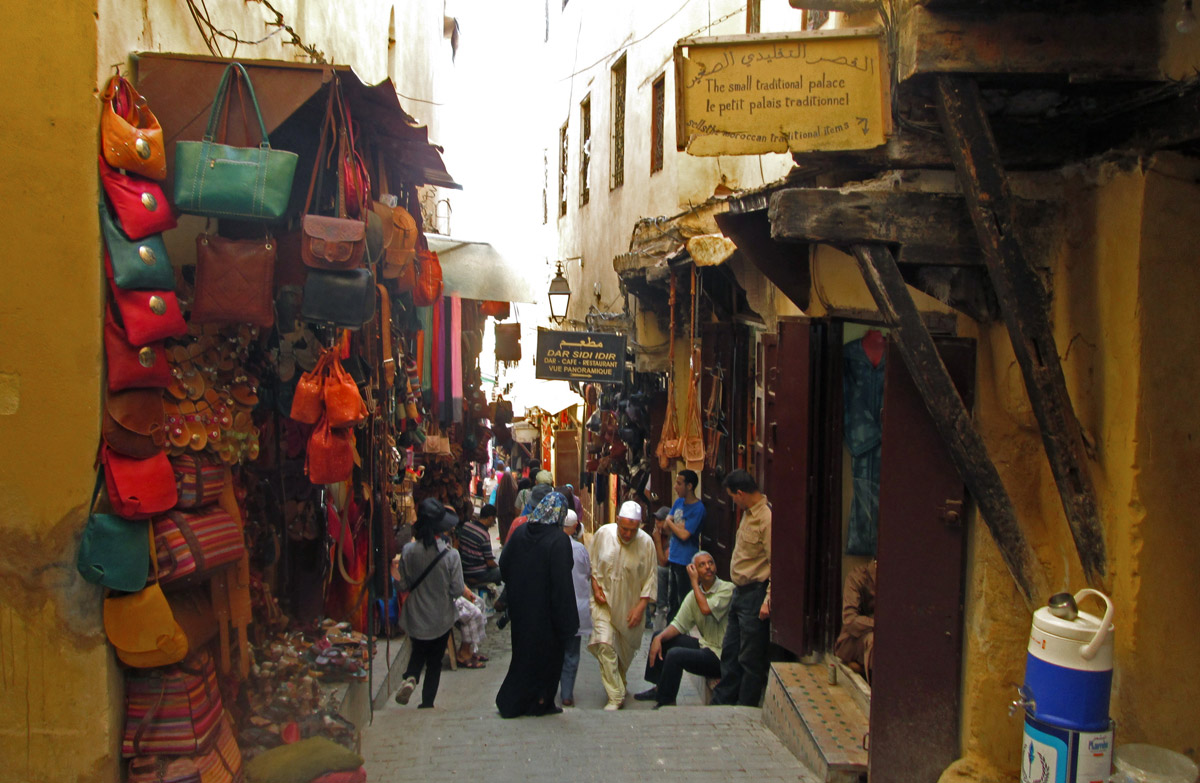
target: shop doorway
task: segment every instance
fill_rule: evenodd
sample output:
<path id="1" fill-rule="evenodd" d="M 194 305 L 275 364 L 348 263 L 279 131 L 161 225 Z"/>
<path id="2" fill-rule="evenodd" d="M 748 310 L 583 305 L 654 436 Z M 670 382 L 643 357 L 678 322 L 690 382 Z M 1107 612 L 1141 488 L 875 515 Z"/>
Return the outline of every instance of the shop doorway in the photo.
<path id="1" fill-rule="evenodd" d="M 875 633 L 869 698 L 869 761 L 872 782 L 934 778 L 958 756 L 965 543 L 963 512 L 965 492 L 921 397 L 897 351 L 868 332 L 878 325 L 833 319 L 782 318 L 775 334 L 763 334 L 758 342 L 755 399 L 757 475 L 773 506 L 772 583 L 772 641 L 796 655 L 818 660 L 831 653 L 841 628 L 843 582 L 852 569 L 878 558 L 878 585 L 874 610 Z M 875 359 L 864 382 L 878 384 L 877 450 L 870 454 L 871 433 L 855 432 L 847 438 L 847 405 L 862 405 L 862 396 L 852 388 L 853 364 L 863 362 L 865 353 Z M 969 408 L 973 402 L 974 344 L 969 339 L 936 338 L 940 353 Z M 872 473 L 863 458 L 876 460 L 878 512 L 863 513 L 870 496 L 863 485 Z M 912 776 L 917 768 L 931 773 Z M 871 516 L 869 531 L 861 526 Z"/>

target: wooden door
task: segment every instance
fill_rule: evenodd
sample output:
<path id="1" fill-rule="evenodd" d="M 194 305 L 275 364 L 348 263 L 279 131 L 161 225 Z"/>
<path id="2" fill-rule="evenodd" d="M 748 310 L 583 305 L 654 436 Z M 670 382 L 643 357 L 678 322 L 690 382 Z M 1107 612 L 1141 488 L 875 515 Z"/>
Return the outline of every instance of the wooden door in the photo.
<path id="1" fill-rule="evenodd" d="M 772 583 L 771 638 L 775 643 L 799 656 L 811 649 L 818 591 L 814 588 L 817 570 L 814 566 L 817 526 L 815 469 L 819 462 L 814 418 L 818 395 L 814 370 L 819 354 L 819 340 L 826 325 L 806 318 L 780 318 L 775 341 L 765 341 L 763 354 L 760 485 L 772 504 Z"/>
<path id="2" fill-rule="evenodd" d="M 579 442 L 578 431 L 573 429 L 561 429 L 554 433 L 554 479 L 556 487 L 571 484 L 577 487 L 580 483 L 580 475 Z"/>
<path id="3" fill-rule="evenodd" d="M 965 543 L 963 508 L 965 491 L 927 409 L 898 352 L 889 346 L 885 373 L 877 555 L 878 566 L 870 732 L 869 780 L 878 783 L 937 780 L 941 772 L 959 756 L 960 692 Z M 974 342 L 966 339 L 946 338 L 937 340 L 940 354 L 969 410 L 973 404 Z"/>

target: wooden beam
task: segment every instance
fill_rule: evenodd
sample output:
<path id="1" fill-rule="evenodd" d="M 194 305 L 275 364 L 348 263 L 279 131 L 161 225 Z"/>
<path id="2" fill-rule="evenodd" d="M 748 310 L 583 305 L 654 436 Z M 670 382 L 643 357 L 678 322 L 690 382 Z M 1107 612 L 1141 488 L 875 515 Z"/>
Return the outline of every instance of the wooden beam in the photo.
<path id="1" fill-rule="evenodd" d="M 898 259 L 903 276 L 909 285 L 964 313 L 979 323 L 991 323 L 999 319 L 999 309 L 985 267 L 917 265 L 905 265 Z"/>
<path id="2" fill-rule="evenodd" d="M 827 243 L 842 246 L 857 243 L 882 243 L 902 246 L 900 263 L 960 266 L 982 266 L 984 260 L 965 200 L 958 194 L 874 189 L 786 188 L 772 195 L 770 208 L 771 234 L 777 240 Z M 1043 243 L 1041 227 L 1050 211 L 1043 202 L 1022 201 L 1019 205 L 1023 230 Z"/>
<path id="3" fill-rule="evenodd" d="M 1048 316 L 1047 296 L 1041 281 L 1023 251 L 1018 236 L 1019 220 L 1004 170 L 1000 164 L 976 82 L 969 77 L 944 75 L 938 78 L 939 112 L 1000 306 L 1022 374 L 1086 578 L 1092 582 L 1106 573 L 1105 543 L 1081 428 L 1072 408 Z"/>
<path id="4" fill-rule="evenodd" d="M 1042 573 L 1035 568 L 1034 556 L 1019 524 L 1013 505 L 968 411 L 958 393 L 929 333 L 926 329 L 890 249 L 879 244 L 856 244 L 851 248 L 870 292 L 892 332 L 902 356 L 960 475 L 977 506 L 1019 590 L 1031 609 L 1048 596 Z"/>
<path id="5" fill-rule="evenodd" d="M 716 215 L 716 222 L 726 236 L 732 239 L 744 256 L 772 283 L 801 310 L 807 310 L 809 306 L 811 280 L 808 247 L 794 244 L 777 242 L 772 237 L 766 209 L 757 211 L 736 213 L 729 212 Z"/>
<path id="6" fill-rule="evenodd" d="M 1001 10 L 985 14 L 938 12 L 926 6 L 915 5 L 902 14 L 898 42 L 897 73 L 901 81 L 925 73 L 1020 74 L 1059 74 L 1075 80 L 1159 78 L 1159 14 L 1140 8 L 1097 11 L 1093 9 L 1007 13 Z"/>

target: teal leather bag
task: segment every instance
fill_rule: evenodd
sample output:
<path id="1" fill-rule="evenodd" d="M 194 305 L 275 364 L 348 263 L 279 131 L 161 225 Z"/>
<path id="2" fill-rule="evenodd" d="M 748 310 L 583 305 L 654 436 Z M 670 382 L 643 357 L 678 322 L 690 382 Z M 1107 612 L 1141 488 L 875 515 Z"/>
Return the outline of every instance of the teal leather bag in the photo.
<path id="1" fill-rule="evenodd" d="M 150 533 L 148 520 L 128 520 L 111 513 L 97 513 L 93 510 L 89 516 L 78 551 L 76 568 L 85 580 L 120 592 L 135 592 L 143 589 L 147 583 L 150 569 Z M 94 508 L 104 478 L 99 473 L 90 508 Z"/>
<path id="2" fill-rule="evenodd" d="M 206 131 L 201 141 L 179 141 L 175 146 L 174 199 L 176 208 L 182 212 L 205 216 L 257 220 L 278 220 L 286 214 L 298 157 L 295 153 L 271 149 L 266 128 L 248 75 L 242 64 L 234 62 L 226 68 L 214 99 Z M 231 79 L 243 79 L 261 131 L 261 144 L 257 147 L 233 147 L 215 139 L 221 115 L 227 112 Z"/>
<path id="3" fill-rule="evenodd" d="M 105 206 L 101 206 L 99 210 L 101 225 L 111 265 L 113 283 L 123 290 L 175 290 L 175 278 L 161 234 L 155 234 L 136 241 L 130 240 L 115 223 Z"/>

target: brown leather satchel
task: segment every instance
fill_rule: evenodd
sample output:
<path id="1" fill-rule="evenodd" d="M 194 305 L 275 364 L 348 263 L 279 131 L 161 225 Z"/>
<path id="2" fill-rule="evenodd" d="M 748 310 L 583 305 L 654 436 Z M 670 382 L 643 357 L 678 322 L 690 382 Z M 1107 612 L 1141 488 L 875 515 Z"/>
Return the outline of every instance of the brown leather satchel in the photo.
<path id="1" fill-rule="evenodd" d="M 301 256 L 304 264 L 310 268 L 337 271 L 347 271 L 361 268 L 366 249 L 366 219 L 348 219 L 341 178 L 344 159 L 339 155 L 337 217 L 309 214 L 314 205 L 314 194 L 319 198 L 318 183 L 326 156 L 327 144 L 334 144 L 339 132 L 334 109 L 341 101 L 339 84 L 336 75 L 329 87 L 329 97 L 316 158 L 301 220 Z"/>
<path id="2" fill-rule="evenodd" d="M 214 234 L 203 233 L 197 236 L 197 267 L 191 321 L 198 324 L 246 323 L 268 328 L 274 324 L 273 282 L 276 254 L 274 238 L 237 240 L 224 238 Z"/>
<path id="3" fill-rule="evenodd" d="M 119 453 L 137 459 L 148 459 L 163 450 L 166 434 L 164 426 L 165 416 L 162 393 L 159 389 L 130 389 L 119 392 L 111 392 L 106 396 L 102 433 L 103 438 L 110 448 Z"/>

